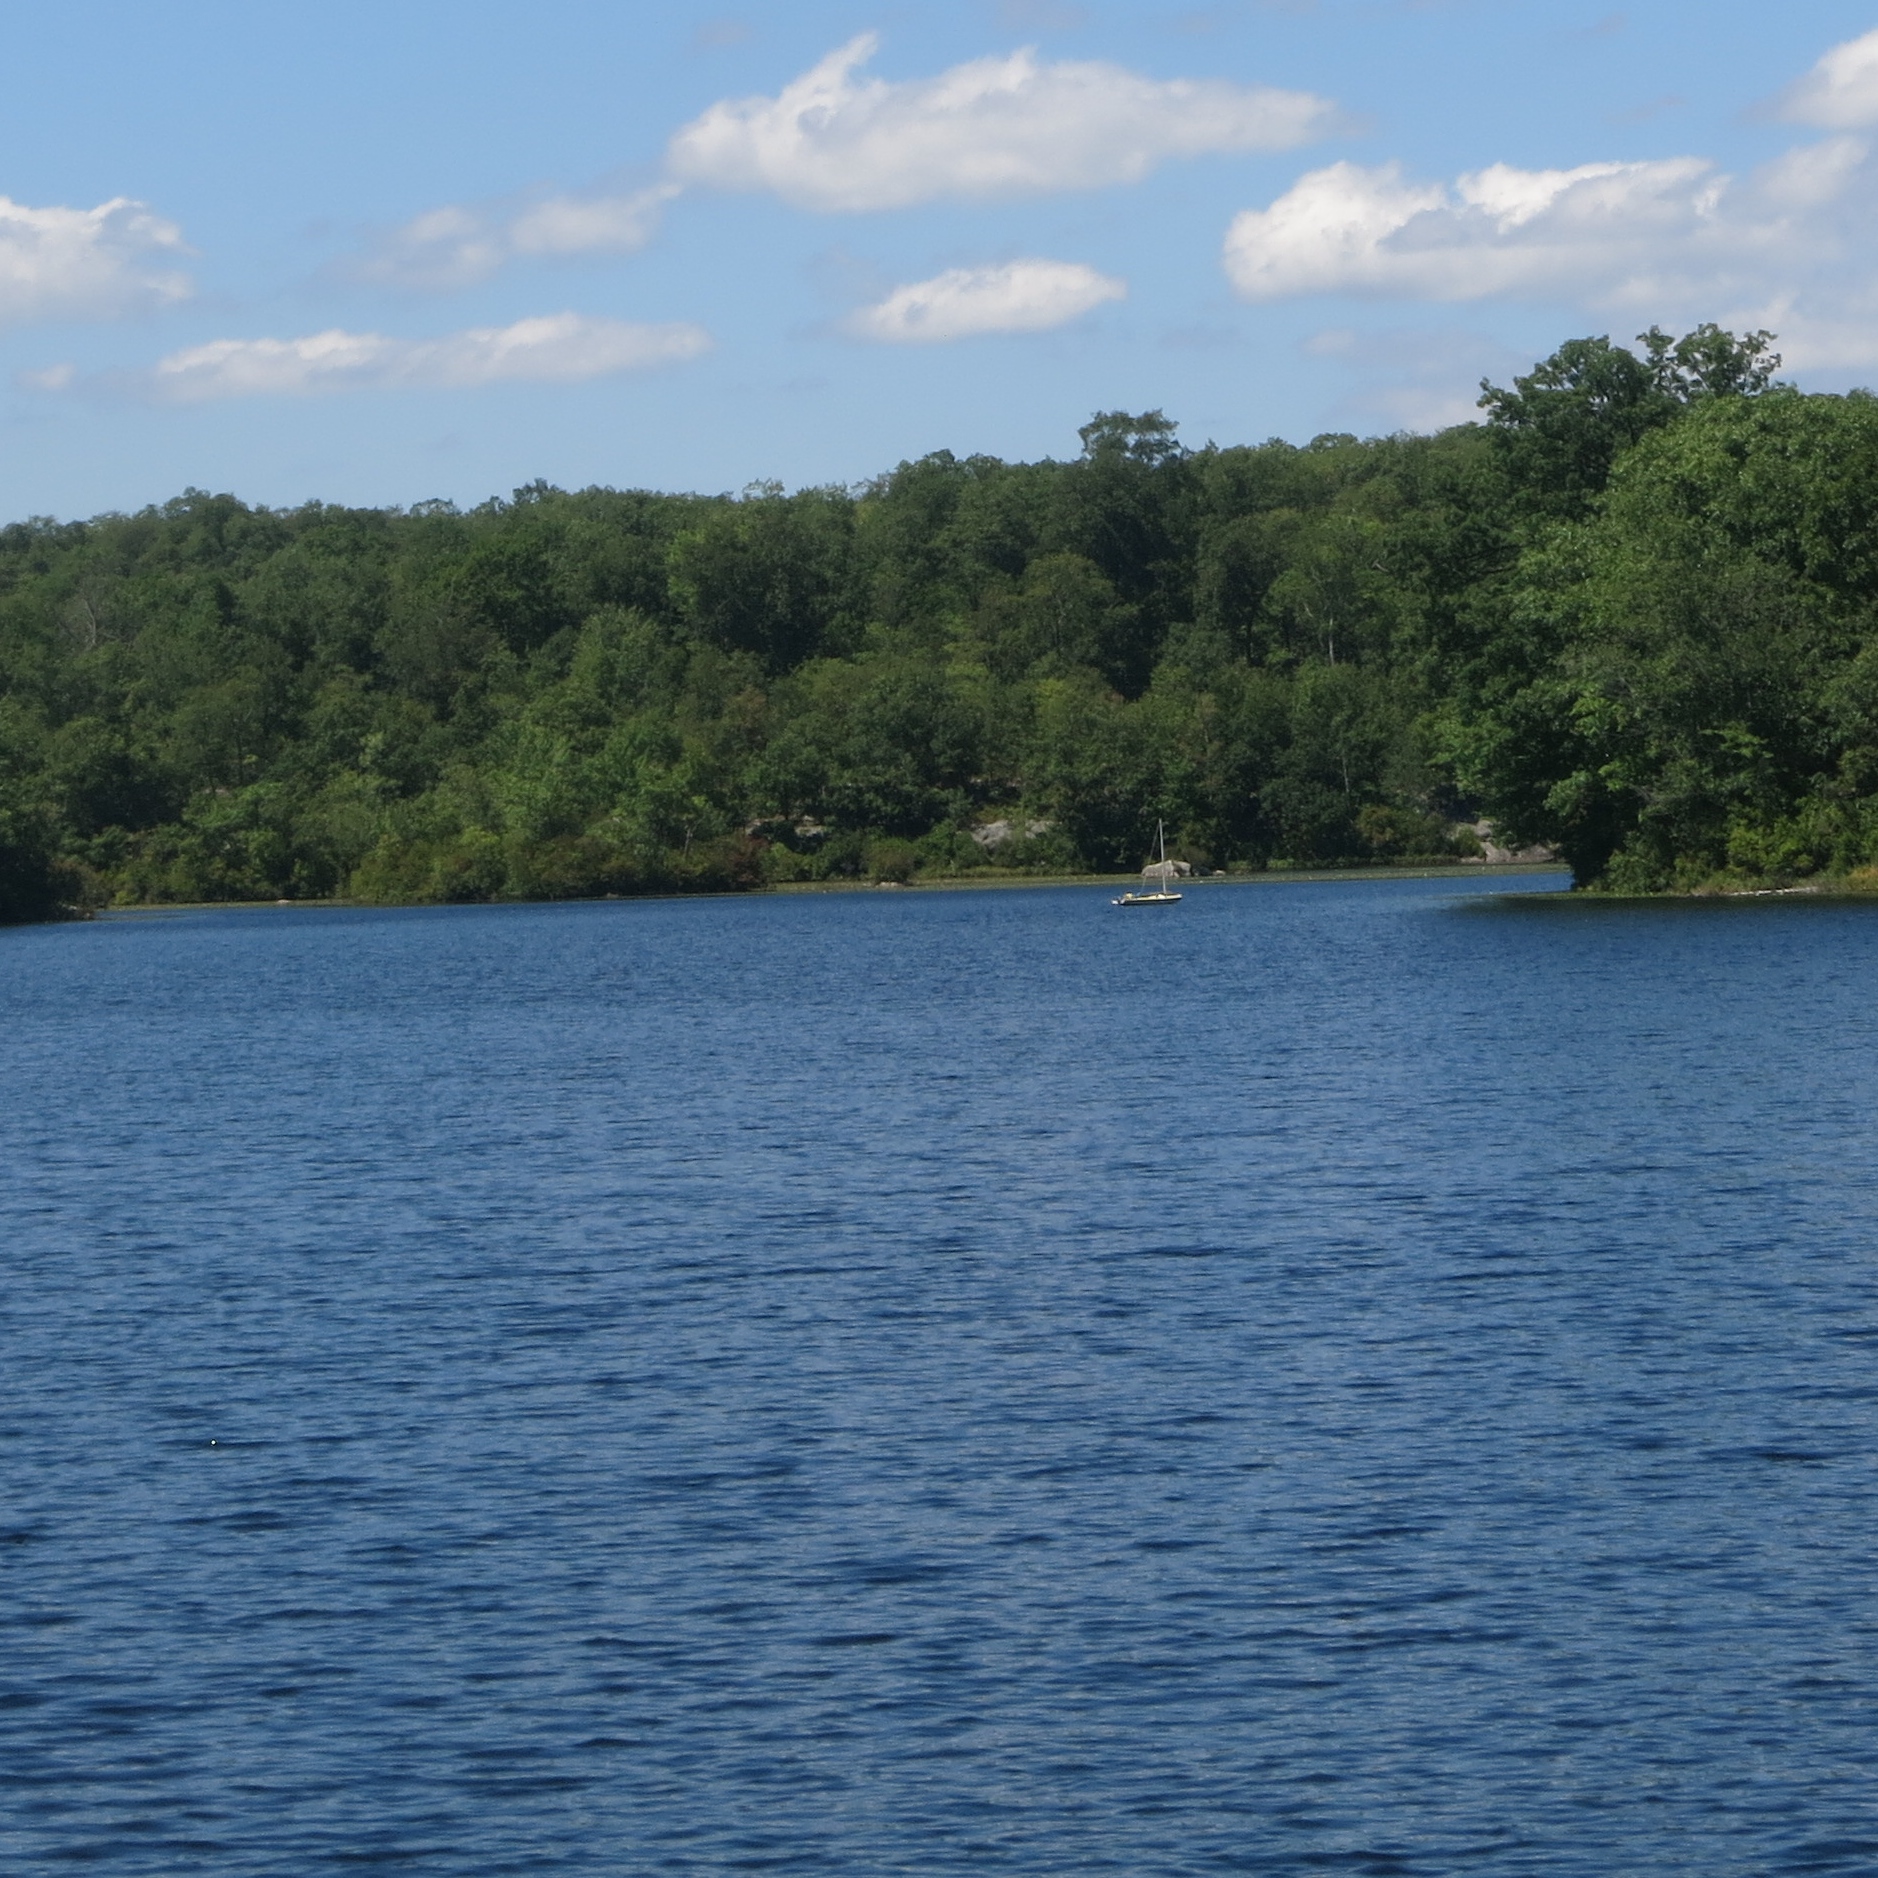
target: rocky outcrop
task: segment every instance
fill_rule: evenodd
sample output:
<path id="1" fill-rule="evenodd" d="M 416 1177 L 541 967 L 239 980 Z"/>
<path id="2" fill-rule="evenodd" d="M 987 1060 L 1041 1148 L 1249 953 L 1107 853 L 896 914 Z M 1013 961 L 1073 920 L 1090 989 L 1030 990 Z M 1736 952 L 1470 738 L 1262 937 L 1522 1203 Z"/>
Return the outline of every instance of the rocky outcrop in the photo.
<path id="1" fill-rule="evenodd" d="M 1538 844 L 1516 849 L 1494 841 L 1493 823 L 1483 819 L 1471 825 L 1472 831 L 1481 843 L 1482 854 L 1467 858 L 1483 864 L 1532 863 L 1548 863 L 1557 858 L 1554 850 L 1548 846 Z"/>

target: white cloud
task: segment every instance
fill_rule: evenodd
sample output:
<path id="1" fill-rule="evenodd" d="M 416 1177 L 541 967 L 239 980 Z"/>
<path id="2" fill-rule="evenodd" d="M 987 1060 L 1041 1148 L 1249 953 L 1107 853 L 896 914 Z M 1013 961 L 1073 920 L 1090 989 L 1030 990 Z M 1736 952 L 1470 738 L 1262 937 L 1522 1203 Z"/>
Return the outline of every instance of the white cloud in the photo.
<path id="1" fill-rule="evenodd" d="M 663 206 L 679 193 L 675 185 L 661 184 L 625 195 L 557 196 L 536 203 L 514 218 L 507 231 L 510 244 L 519 255 L 567 255 L 604 252 L 623 253 L 642 248 L 655 232 Z"/>
<path id="2" fill-rule="evenodd" d="M 1878 29 L 1830 49 L 1804 78 L 1788 89 L 1781 102 L 1781 114 L 1793 120 L 1831 130 L 1853 130 L 1878 124 Z"/>
<path id="3" fill-rule="evenodd" d="M 378 237 L 367 254 L 345 270 L 355 277 L 404 288 L 438 291 L 475 285 L 516 259 L 635 252 L 653 238 L 665 205 L 680 193 L 676 185 L 662 183 L 627 193 L 547 196 L 527 203 L 476 207 L 446 204 Z"/>
<path id="4" fill-rule="evenodd" d="M 13 325 L 52 319 L 113 317 L 183 300 L 193 291 L 189 277 L 172 264 L 189 252 L 176 225 L 152 213 L 145 204 L 119 197 L 91 209 L 33 208 L 0 196 L 0 324 Z"/>
<path id="5" fill-rule="evenodd" d="M 1777 214 L 1829 209 L 1846 197 L 1869 152 L 1866 143 L 1854 137 L 1841 136 L 1791 150 L 1764 166 L 1755 177 L 1755 193 L 1765 211 Z"/>
<path id="6" fill-rule="evenodd" d="M 1634 163 L 1600 162 L 1565 170 L 1525 171 L 1501 163 L 1459 178 L 1454 184 L 1406 182 L 1397 164 L 1370 170 L 1345 162 L 1308 174 L 1267 209 L 1243 211 L 1230 225 L 1223 254 L 1227 273 L 1243 298 L 1262 301 L 1315 293 L 1351 293 L 1459 302 L 1500 295 L 1579 297 L 1644 304 L 1705 245 L 1710 271 L 1723 262 L 1718 210 L 1727 186 L 1705 159 L 1686 157 Z"/>
<path id="7" fill-rule="evenodd" d="M 1777 294 L 1743 311 L 1727 324 L 1765 328 L 1776 331 L 1784 364 L 1794 371 L 1869 371 L 1878 366 L 1878 283 L 1870 283 L 1839 293 Z"/>
<path id="8" fill-rule="evenodd" d="M 878 303 L 855 311 L 844 324 L 856 336 L 893 343 L 934 343 L 992 334 L 1039 332 L 1064 325 L 1105 302 L 1124 298 L 1127 283 L 1082 264 L 1038 259 L 1025 259 L 997 265 L 949 270 L 930 279 L 898 287 Z"/>
<path id="9" fill-rule="evenodd" d="M 889 210 L 944 197 L 984 198 L 1135 182 L 1165 160 L 1207 153 L 1290 148 L 1331 127 L 1333 107 L 1314 95 L 1212 80 L 1153 80 L 1108 63 L 1040 63 L 1033 49 L 958 65 L 930 79 L 895 83 L 856 75 L 877 48 L 877 36 L 863 33 L 771 97 L 720 101 L 674 135 L 666 152 L 669 173 L 681 183 L 773 192 L 797 207 L 826 212 Z"/>
<path id="10" fill-rule="evenodd" d="M 425 341 L 335 329 L 299 338 L 222 339 L 171 354 L 136 381 L 140 390 L 162 402 L 193 403 L 257 395 L 309 395 L 352 390 L 412 387 L 469 388 L 507 381 L 571 383 L 689 360 L 709 349 L 710 339 L 700 327 L 688 324 L 639 324 L 567 313 L 525 319 L 502 328 L 476 328 Z"/>
<path id="11" fill-rule="evenodd" d="M 1742 179 L 1723 175 L 1705 157 L 1687 156 L 1648 162 L 1597 162 L 1562 170 L 1527 171 L 1500 163 L 1445 182 L 1411 180 L 1396 163 L 1370 169 L 1344 162 L 1308 173 L 1267 208 L 1244 211 L 1229 226 L 1221 259 L 1239 295 L 1254 302 L 1321 294 L 1439 303 L 1508 298 L 1549 300 L 1605 316 L 1676 326 L 1712 319 L 1737 329 L 1772 328 L 1788 367 L 1805 371 L 1878 366 L 1878 163 L 1868 140 L 1843 133 L 1794 147 Z M 1850 122 L 1848 66 L 1828 57 L 1842 118 Z"/>

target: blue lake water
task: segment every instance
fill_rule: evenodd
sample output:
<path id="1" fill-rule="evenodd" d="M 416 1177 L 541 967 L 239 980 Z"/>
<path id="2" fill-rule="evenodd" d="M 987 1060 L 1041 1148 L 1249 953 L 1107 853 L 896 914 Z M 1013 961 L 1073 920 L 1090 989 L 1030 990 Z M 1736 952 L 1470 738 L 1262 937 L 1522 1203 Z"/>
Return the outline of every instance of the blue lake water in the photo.
<path id="1" fill-rule="evenodd" d="M 1585 905 L 1541 878 L 1207 886 L 1170 911 L 1118 914 L 1090 890 L 1019 890 L 417 911 L 243 909 L 0 934 L 0 1871 L 148 1874 L 1037 1874 L 1874 1873 L 1878 1860 L 1878 908 L 1825 902 Z"/>

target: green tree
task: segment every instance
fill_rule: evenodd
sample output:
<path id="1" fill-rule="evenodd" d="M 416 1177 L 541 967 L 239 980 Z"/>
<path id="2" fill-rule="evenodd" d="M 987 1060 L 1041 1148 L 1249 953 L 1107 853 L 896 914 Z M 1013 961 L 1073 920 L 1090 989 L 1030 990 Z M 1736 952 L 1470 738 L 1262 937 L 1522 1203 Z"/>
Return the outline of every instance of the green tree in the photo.
<path id="1" fill-rule="evenodd" d="M 1510 594 L 1516 660 L 1471 681 L 1454 750 L 1462 780 L 1512 834 L 1559 845 L 1581 880 L 1652 890 L 1777 855 L 1796 816 L 1816 831 L 1835 790 L 1846 808 L 1829 855 L 1819 840 L 1786 849 L 1792 862 L 1855 864 L 1865 818 L 1844 800 L 1865 774 L 1854 754 L 1870 736 L 1851 682 L 1870 641 L 1878 592 L 1872 489 L 1878 486 L 1878 400 L 1773 393 L 1701 399 L 1620 462 L 1601 514 L 1588 526 L 1561 532 L 1528 556 Z"/>
<path id="2" fill-rule="evenodd" d="M 0 923 L 16 923 L 53 917 L 71 895 L 55 861 L 53 831 L 46 816 L 25 798 L 24 792 L 15 786 L 0 788 Z"/>
<path id="3" fill-rule="evenodd" d="M 1709 323 L 1676 340 L 1654 327 L 1640 337 L 1643 358 L 1603 337 L 1570 340 L 1506 391 L 1483 379 L 1480 406 L 1489 412 L 1489 433 L 1507 461 L 1511 481 L 1529 507 L 1548 517 L 1581 518 L 1605 487 L 1617 458 L 1650 432 L 1669 424 L 1688 404 L 1708 397 L 1757 395 L 1766 390 L 1780 362 L 1765 331 L 1737 337 Z"/>
<path id="4" fill-rule="evenodd" d="M 817 653 L 843 650 L 854 598 L 854 505 L 843 491 L 814 490 L 787 497 L 777 485 L 760 485 L 747 492 L 740 502 L 719 504 L 674 537 L 670 549 L 670 586 L 686 629 L 698 640 L 726 650 L 753 653 L 771 673 L 785 671 Z"/>

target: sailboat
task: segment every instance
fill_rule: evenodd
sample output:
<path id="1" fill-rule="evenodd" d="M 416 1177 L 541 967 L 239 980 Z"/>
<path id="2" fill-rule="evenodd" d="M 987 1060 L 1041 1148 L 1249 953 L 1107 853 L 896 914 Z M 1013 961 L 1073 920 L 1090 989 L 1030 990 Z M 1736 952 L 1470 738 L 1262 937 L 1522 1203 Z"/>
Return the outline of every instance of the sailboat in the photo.
<path id="1" fill-rule="evenodd" d="M 1183 896 L 1172 887 L 1178 875 L 1178 864 L 1166 859 L 1163 824 L 1157 820 L 1157 859 L 1143 867 L 1142 878 L 1151 885 L 1141 891 L 1128 891 L 1113 901 L 1113 905 L 1121 907 L 1177 904 Z"/>

